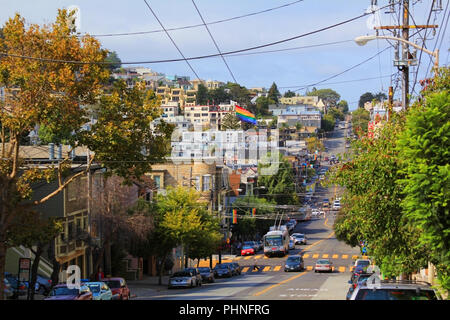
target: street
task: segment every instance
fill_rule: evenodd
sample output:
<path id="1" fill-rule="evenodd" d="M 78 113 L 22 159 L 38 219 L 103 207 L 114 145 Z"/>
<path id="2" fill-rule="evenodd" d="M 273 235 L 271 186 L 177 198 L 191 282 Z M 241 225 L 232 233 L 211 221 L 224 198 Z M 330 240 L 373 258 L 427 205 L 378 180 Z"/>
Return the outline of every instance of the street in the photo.
<path id="1" fill-rule="evenodd" d="M 298 223 L 292 232 L 302 233 L 306 235 L 308 241 L 306 245 L 296 245 L 295 250 L 290 250 L 289 255 L 303 255 L 306 270 L 299 272 L 284 272 L 284 265 L 288 256 L 267 258 L 261 250 L 252 256 L 237 256 L 231 261 L 239 263 L 243 274 L 230 278 L 216 279 L 215 283 L 205 283 L 200 287 L 189 289 L 174 289 L 168 290 L 167 287 L 156 290 L 147 290 L 142 285 L 134 287 L 130 284 L 131 291 L 135 294 L 134 299 L 141 300 L 155 299 L 160 300 L 200 300 L 204 299 L 213 300 L 229 299 L 240 300 L 345 300 L 352 261 L 357 258 L 360 253 L 358 248 L 352 248 L 336 239 L 333 230 L 335 212 L 330 211 L 324 216 Z M 345 137 L 349 129 L 336 130 L 331 137 L 324 140 L 324 144 L 328 149 L 327 155 L 337 155 L 345 153 Z M 320 186 L 316 190 L 315 202 L 320 203 L 323 198 L 331 199 L 340 194 L 339 188 L 332 186 L 327 188 Z M 318 258 L 329 258 L 333 263 L 333 273 L 314 273 L 314 264 Z M 329 165 L 323 162 L 325 168 L 329 168 Z M 257 269 L 253 268 L 256 260 Z"/>

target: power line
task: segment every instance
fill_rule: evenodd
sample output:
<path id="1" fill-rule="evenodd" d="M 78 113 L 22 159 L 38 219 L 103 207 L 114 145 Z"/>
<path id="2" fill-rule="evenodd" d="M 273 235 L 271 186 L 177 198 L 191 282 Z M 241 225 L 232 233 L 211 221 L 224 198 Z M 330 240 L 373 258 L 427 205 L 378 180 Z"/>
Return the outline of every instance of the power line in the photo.
<path id="1" fill-rule="evenodd" d="M 192 0 L 192 2 L 202 21 L 214 44 L 222 59 L 235 83 L 238 83 L 234 75 L 224 57 L 214 38 L 207 25 L 196 4 L 194 0 Z"/>
<path id="2" fill-rule="evenodd" d="M 298 0 L 286 4 L 256 12 L 246 14 L 239 16 L 228 18 L 207 23 L 207 25 L 212 25 L 230 21 L 239 19 L 256 15 L 276 10 L 282 8 L 290 6 L 299 3 L 305 0 Z M 98 37 L 104 37 L 123 36 L 138 35 L 154 33 L 164 32 L 163 28 L 158 30 L 145 31 L 137 32 L 119 33 L 101 34 L 95 34 L 91 36 Z M 195 24 L 197 25 L 192 25 L 181 27 L 173 28 L 169 28 L 165 30 L 172 31 L 181 30 L 199 27 L 203 27 L 203 24 Z"/>
<path id="3" fill-rule="evenodd" d="M 379 79 L 380 77 L 383 78 L 392 77 L 393 74 L 389 75 L 377 76 L 373 77 L 348 80 L 333 82 L 325 83 L 322 85 L 330 85 L 355 82 L 370 80 Z M 298 88 L 303 88 L 306 86 L 302 85 L 303 86 L 296 85 L 298 86 L 288 86 L 278 87 L 279 89 Z"/>
<path id="4" fill-rule="evenodd" d="M 256 46 L 226 52 L 222 52 L 223 55 L 231 55 L 263 48 L 268 47 L 287 42 L 318 33 L 335 28 L 342 25 L 349 23 L 362 18 L 373 13 L 364 13 L 360 15 L 319 29 L 288 38 Z M 47 62 L 60 63 L 83 64 L 102 64 L 107 65 L 115 63 L 113 62 L 108 62 L 104 61 L 100 62 L 84 61 L 62 60 L 57 59 L 41 58 L 27 56 L 7 53 L 8 52 L 0 52 L 1 55 L 25 59 L 37 60 Z M 172 59 L 160 60 L 146 61 L 124 62 L 120 63 L 124 65 L 135 64 L 151 64 L 172 62 L 176 62 L 189 60 L 198 60 L 208 58 L 217 57 L 221 54 L 209 54 L 211 55 L 206 55 L 191 57 L 180 59 Z M 388 6 L 384 6 L 376 10 L 380 10 Z"/>
<path id="5" fill-rule="evenodd" d="M 170 35 L 164 27 L 163 25 L 155 13 L 147 2 L 146 0 L 144 0 L 144 1 L 149 9 L 152 13 L 158 22 L 164 30 L 166 34 L 169 38 L 178 51 L 190 68 L 197 78 L 197 79 L 201 79 L 200 78 L 194 69 L 189 62 L 185 57 Z"/>
<path id="6" fill-rule="evenodd" d="M 345 73 L 356 68 L 357 67 L 371 60 L 388 49 L 392 47 L 390 46 L 389 46 L 378 52 L 374 55 L 367 59 L 343 71 L 339 73 L 329 77 L 325 79 L 315 83 L 307 85 L 298 89 L 294 90 L 294 92 L 310 87 L 314 86 L 327 81 Z"/>

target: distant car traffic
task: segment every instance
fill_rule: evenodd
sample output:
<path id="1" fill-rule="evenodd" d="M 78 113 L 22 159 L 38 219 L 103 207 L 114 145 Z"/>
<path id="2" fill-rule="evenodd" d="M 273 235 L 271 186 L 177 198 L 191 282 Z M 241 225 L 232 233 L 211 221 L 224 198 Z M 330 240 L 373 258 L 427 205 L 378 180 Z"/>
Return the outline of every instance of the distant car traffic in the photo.
<path id="1" fill-rule="evenodd" d="M 253 246 L 245 245 L 244 245 L 241 250 L 241 256 L 252 255 L 256 254 L 255 253 L 255 250 Z"/>
<path id="2" fill-rule="evenodd" d="M 315 269 L 314 269 L 316 273 L 319 272 L 332 272 L 332 261 L 328 259 L 321 259 L 317 260 L 315 265 Z"/>
<path id="3" fill-rule="evenodd" d="M 300 245 L 305 244 L 305 245 L 307 244 L 307 240 L 305 235 L 303 234 L 295 234 L 294 239 L 295 237 L 295 239 L 294 243 L 297 244 L 302 244 Z"/>
<path id="4" fill-rule="evenodd" d="M 294 250 L 295 248 L 295 244 L 293 240 L 289 240 L 289 250 Z"/>

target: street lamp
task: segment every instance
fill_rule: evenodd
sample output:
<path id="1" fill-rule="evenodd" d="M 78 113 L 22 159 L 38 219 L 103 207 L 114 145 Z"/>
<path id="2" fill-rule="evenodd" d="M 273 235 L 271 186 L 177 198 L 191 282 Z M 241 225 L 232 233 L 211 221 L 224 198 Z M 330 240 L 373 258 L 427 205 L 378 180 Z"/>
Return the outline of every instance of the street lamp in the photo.
<path id="1" fill-rule="evenodd" d="M 359 36 L 354 39 L 357 44 L 361 46 L 365 45 L 369 41 L 376 39 L 386 39 L 395 41 L 399 41 L 407 45 L 409 45 L 430 55 L 434 58 L 434 63 L 435 73 L 436 75 L 439 65 L 439 50 L 431 51 L 405 39 L 391 36 L 366 35 L 368 36 Z M 403 75 L 402 79 L 403 83 L 402 87 L 402 92 L 403 108 L 406 109 L 408 102 L 408 83 L 409 79 L 408 70 L 409 70 L 407 66 L 411 63 L 407 60 L 402 62 L 402 66 Z"/>
<path id="2" fill-rule="evenodd" d="M 434 66 L 435 64 L 435 68 L 438 68 L 439 62 L 439 51 L 437 48 L 435 51 L 431 51 L 405 39 L 391 36 L 384 36 L 368 35 L 366 36 L 360 36 L 355 38 L 354 40 L 358 45 L 362 46 L 366 44 L 368 42 L 372 40 L 379 39 L 385 39 L 402 42 L 412 46 L 417 49 L 425 52 L 434 57 L 435 61 Z"/>

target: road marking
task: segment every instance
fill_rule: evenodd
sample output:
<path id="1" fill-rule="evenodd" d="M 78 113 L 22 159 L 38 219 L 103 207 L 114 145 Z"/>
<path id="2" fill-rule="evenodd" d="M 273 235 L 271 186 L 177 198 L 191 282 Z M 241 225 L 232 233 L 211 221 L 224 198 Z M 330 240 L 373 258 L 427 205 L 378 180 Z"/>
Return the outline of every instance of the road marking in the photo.
<path id="1" fill-rule="evenodd" d="M 305 268 L 309 271 L 313 270 L 313 266 L 308 266 Z"/>
<path id="2" fill-rule="evenodd" d="M 258 272 L 261 270 L 258 268 L 254 268 L 253 267 L 252 272 Z"/>
<path id="3" fill-rule="evenodd" d="M 327 258 L 330 256 L 327 254 L 323 254 L 322 258 Z"/>
<path id="4" fill-rule="evenodd" d="M 262 258 L 262 255 L 259 255 L 255 256 L 256 259 L 258 259 Z"/>
<path id="5" fill-rule="evenodd" d="M 309 258 L 310 254 L 304 254 L 303 257 L 305 258 Z"/>
<path id="6" fill-rule="evenodd" d="M 334 254 L 332 257 L 333 259 L 337 259 L 338 258 L 338 254 Z"/>
<path id="7" fill-rule="evenodd" d="M 266 272 L 270 270 L 271 266 L 266 266 L 263 270 L 263 272 Z"/>
<path id="8" fill-rule="evenodd" d="M 237 257 L 233 260 L 238 260 L 242 259 L 242 257 Z"/>
<path id="9" fill-rule="evenodd" d="M 342 255 L 342 259 L 348 259 L 348 255 Z"/>
<path id="10" fill-rule="evenodd" d="M 254 296 L 258 296 L 278 286 L 293 280 L 298 278 L 302 276 L 308 272 L 303 272 L 290 278 L 284 280 L 265 289 L 254 294 Z M 281 269 L 281 266 L 280 267 Z"/>
<path id="11" fill-rule="evenodd" d="M 318 258 L 319 256 L 319 254 L 313 254 L 312 258 Z"/>
<path id="12" fill-rule="evenodd" d="M 264 259 L 269 259 L 269 257 L 265 255 L 264 254 Z"/>
<path id="13" fill-rule="evenodd" d="M 354 255 L 353 254 L 352 259 L 358 259 L 358 255 Z"/>
<path id="14" fill-rule="evenodd" d="M 252 256 L 248 256 L 244 258 L 244 260 L 248 260 L 252 258 Z"/>
<path id="15" fill-rule="evenodd" d="M 275 266 L 273 271 L 279 271 L 281 268 L 281 266 Z"/>
<path id="16" fill-rule="evenodd" d="M 248 271 L 249 269 L 249 267 L 245 267 L 242 269 L 242 273 L 243 271 L 244 273 Z"/>
<path id="17" fill-rule="evenodd" d="M 340 271 L 338 272 L 345 272 L 346 268 L 342 266 L 341 267 L 340 266 L 338 270 Z"/>

